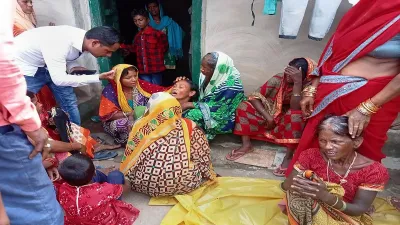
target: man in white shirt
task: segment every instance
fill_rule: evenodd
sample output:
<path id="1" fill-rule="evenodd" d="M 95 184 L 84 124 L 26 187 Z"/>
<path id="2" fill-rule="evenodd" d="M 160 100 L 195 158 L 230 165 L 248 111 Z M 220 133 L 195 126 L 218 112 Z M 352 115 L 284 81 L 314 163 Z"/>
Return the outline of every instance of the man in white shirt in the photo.
<path id="1" fill-rule="evenodd" d="M 15 61 L 21 71 L 25 76 L 29 92 L 37 93 L 44 85 L 48 85 L 61 108 L 69 114 L 71 121 L 79 125 L 81 121 L 77 103 L 77 99 L 72 87 L 76 87 L 101 82 L 99 80 L 114 79 L 114 71 L 93 75 L 74 75 L 68 74 L 78 70 L 86 70 L 76 62 L 83 52 L 89 52 L 96 57 L 111 57 L 112 53 L 119 49 L 120 45 L 120 37 L 118 32 L 113 28 L 104 26 L 93 28 L 87 32 L 81 29 L 69 26 L 49 26 L 32 29 L 24 32 L 15 38 Z"/>

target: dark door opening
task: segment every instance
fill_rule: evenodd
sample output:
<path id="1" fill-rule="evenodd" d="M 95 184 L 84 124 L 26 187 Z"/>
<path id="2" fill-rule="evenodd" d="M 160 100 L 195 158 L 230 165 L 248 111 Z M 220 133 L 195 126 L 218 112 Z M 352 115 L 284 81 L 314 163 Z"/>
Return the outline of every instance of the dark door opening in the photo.
<path id="1" fill-rule="evenodd" d="M 176 69 L 167 69 L 163 76 L 163 85 L 168 86 L 172 84 L 176 77 L 183 76 L 191 77 L 191 72 L 189 66 L 189 52 L 191 37 L 191 16 L 188 11 L 192 4 L 192 0 L 164 0 L 160 2 L 164 10 L 164 14 L 170 17 L 182 28 L 185 33 L 182 46 L 183 50 L 183 57 L 176 61 Z M 144 8 L 148 0 L 116 0 L 116 9 L 118 17 L 119 30 L 123 39 L 123 43 L 128 44 L 132 44 L 134 36 L 138 33 L 138 29 L 135 25 L 131 16 L 131 12 L 135 9 Z M 132 54 L 124 58 L 125 63 L 136 65 L 136 56 Z"/>

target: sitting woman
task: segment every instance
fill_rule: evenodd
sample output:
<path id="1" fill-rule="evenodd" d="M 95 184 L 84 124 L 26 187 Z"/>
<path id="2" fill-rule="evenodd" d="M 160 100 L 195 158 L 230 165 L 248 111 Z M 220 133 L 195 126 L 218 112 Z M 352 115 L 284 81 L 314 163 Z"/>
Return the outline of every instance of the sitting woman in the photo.
<path id="1" fill-rule="evenodd" d="M 247 101 L 242 102 L 237 109 L 234 134 L 242 136 L 242 147 L 231 152 L 226 158 L 233 161 L 252 151 L 251 139 L 266 141 L 285 146 L 287 150 L 284 160 L 277 170 L 273 171 L 276 176 L 284 176 L 287 167 L 300 139 L 305 124 L 300 107 L 301 95 L 303 88 L 307 83 L 307 78 L 314 69 L 315 64 L 313 60 L 306 58 L 296 58 L 290 62 L 283 72 L 274 76 L 256 91 L 249 96 Z"/>
<path id="2" fill-rule="evenodd" d="M 319 149 L 309 149 L 301 153 L 300 157 L 295 164 L 295 168 L 287 179 L 282 184 L 283 190 L 287 190 L 285 199 L 286 203 L 286 208 L 289 219 L 289 224 L 364 224 L 373 224 L 370 214 L 371 206 L 378 192 L 382 191 L 389 178 L 388 170 L 380 163 L 372 160 L 364 156 L 357 152 L 357 148 L 362 144 L 364 138 L 360 137 L 352 138 L 349 134 L 348 117 L 340 116 L 331 116 L 323 120 L 318 127 L 318 133 Z"/>
<path id="3" fill-rule="evenodd" d="M 188 102 L 183 104 L 184 117 L 193 121 L 204 130 L 209 140 L 213 139 L 218 134 L 232 133 L 234 126 L 236 108 L 244 99 L 244 93 L 239 71 L 235 67 L 232 59 L 224 53 L 220 52 L 213 52 L 205 55 L 202 60 L 201 69 L 201 73 L 199 84 L 201 84 L 200 91 L 200 96 L 198 102 Z"/>
<path id="4" fill-rule="evenodd" d="M 188 193 L 196 189 L 202 184 L 207 181 L 213 180 L 217 177 L 213 170 L 211 162 L 210 149 L 208 142 L 204 134 L 196 124 L 189 120 L 182 118 L 182 109 L 178 101 L 168 93 L 162 92 L 152 95 L 148 103 L 146 111 L 143 117 L 136 121 L 130 133 L 129 138 L 120 168 L 120 169 L 130 181 L 132 185 L 132 190 L 144 193 L 151 196 L 171 196 Z"/>
<path id="5" fill-rule="evenodd" d="M 181 105 L 181 106 L 188 102 L 192 102 L 197 100 L 198 96 L 198 89 L 197 87 L 192 81 L 185 77 L 178 77 L 175 81 L 171 91 L 171 95 L 176 98 Z"/>
<path id="6" fill-rule="evenodd" d="M 126 144 L 128 136 L 133 124 L 134 119 L 142 114 L 144 109 L 140 106 L 145 106 L 152 93 L 164 91 L 168 90 L 166 88 L 149 83 L 138 79 L 138 69 L 132 65 L 124 64 L 119 64 L 112 69 L 115 71 L 115 79 L 108 84 L 104 89 L 102 93 L 99 112 L 99 115 L 106 133 L 113 137 L 116 143 L 121 144 Z"/>

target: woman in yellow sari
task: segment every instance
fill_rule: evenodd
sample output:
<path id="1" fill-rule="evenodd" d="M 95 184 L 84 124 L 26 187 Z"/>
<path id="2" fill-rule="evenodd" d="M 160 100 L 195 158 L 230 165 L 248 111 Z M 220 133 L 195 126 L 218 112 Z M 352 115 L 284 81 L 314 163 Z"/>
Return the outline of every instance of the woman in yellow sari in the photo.
<path id="1" fill-rule="evenodd" d="M 146 106 L 148 100 L 153 93 L 170 90 L 167 88 L 152 84 L 138 78 L 138 70 L 135 66 L 127 64 L 119 64 L 112 69 L 115 71 L 115 78 L 104 89 L 101 97 L 99 113 L 100 118 L 103 123 L 103 127 L 106 133 L 113 137 L 116 143 L 120 144 L 124 144 L 127 142 L 128 136 L 133 124 L 135 117 L 138 118 L 141 113 L 143 113 L 143 106 Z"/>
<path id="2" fill-rule="evenodd" d="M 152 95 L 148 102 L 146 111 L 143 117 L 136 121 L 131 131 L 121 165 L 120 169 L 130 181 L 132 185 L 132 190 L 144 193 L 151 196 L 173 196 L 179 194 L 186 194 L 196 189 L 206 181 L 214 180 L 216 176 L 213 170 L 211 162 L 210 149 L 206 136 L 192 121 L 182 118 L 182 109 L 179 102 L 175 98 L 169 94 L 164 92 L 160 92 Z"/>

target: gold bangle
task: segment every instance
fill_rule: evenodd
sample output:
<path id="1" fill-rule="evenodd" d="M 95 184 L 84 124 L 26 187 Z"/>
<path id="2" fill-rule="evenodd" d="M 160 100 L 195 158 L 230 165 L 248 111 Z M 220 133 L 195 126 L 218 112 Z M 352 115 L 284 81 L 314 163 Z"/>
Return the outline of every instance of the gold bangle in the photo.
<path id="1" fill-rule="evenodd" d="M 306 92 L 315 93 L 317 92 L 317 88 L 313 87 L 315 86 L 308 85 L 310 86 L 305 87 L 302 92 Z"/>
<path id="2" fill-rule="evenodd" d="M 365 108 L 361 103 L 356 109 L 357 111 L 365 116 L 371 116 L 372 113 Z"/>
<path id="3" fill-rule="evenodd" d="M 302 93 L 303 97 L 313 97 L 314 98 L 315 97 L 315 93 L 305 92 Z"/>
<path id="4" fill-rule="evenodd" d="M 366 102 L 362 102 L 361 105 L 361 106 L 371 114 L 373 114 L 377 112 L 373 110 L 364 103 Z"/>
<path id="5" fill-rule="evenodd" d="M 342 201 L 342 208 L 338 209 L 343 212 L 344 211 L 346 210 L 347 206 L 346 202 Z"/>
<path id="6" fill-rule="evenodd" d="M 370 99 L 366 100 L 366 101 L 362 103 L 365 108 L 372 113 L 376 113 L 380 108 L 375 105 L 371 100 L 372 99 Z"/>

